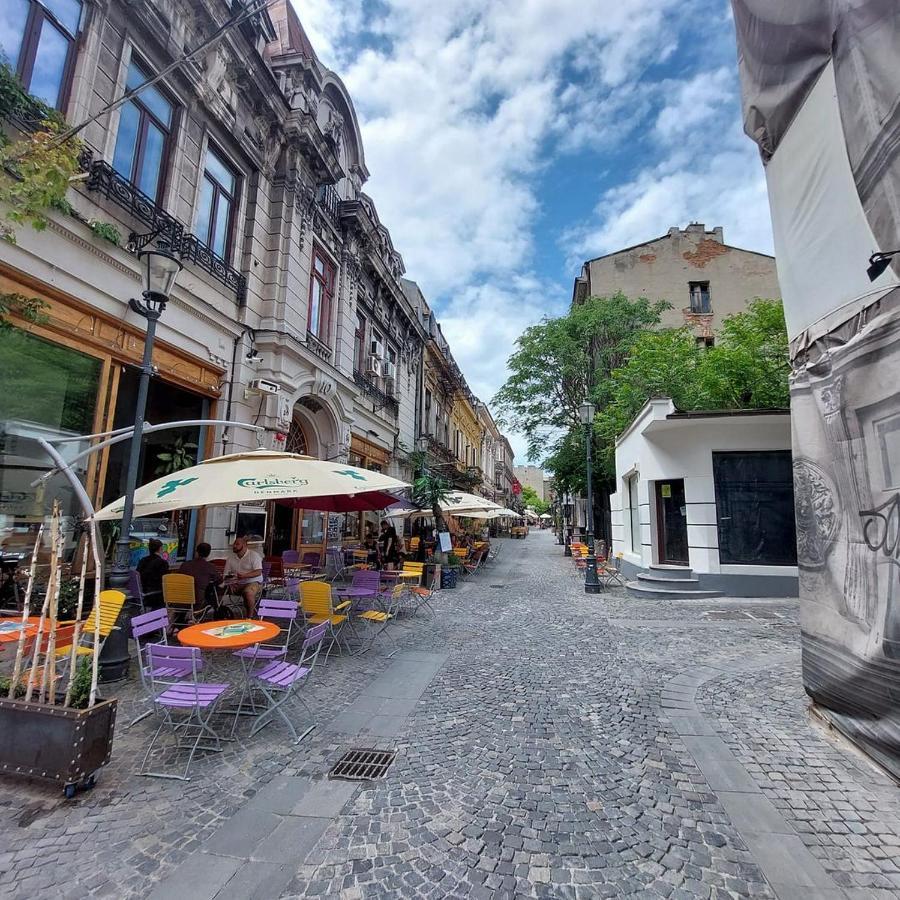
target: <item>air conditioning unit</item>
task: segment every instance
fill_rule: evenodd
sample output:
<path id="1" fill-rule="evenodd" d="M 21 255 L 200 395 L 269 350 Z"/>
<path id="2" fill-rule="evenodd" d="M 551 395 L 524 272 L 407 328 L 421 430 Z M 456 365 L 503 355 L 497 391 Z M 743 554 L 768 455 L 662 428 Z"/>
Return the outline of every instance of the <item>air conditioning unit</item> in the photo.
<path id="1" fill-rule="evenodd" d="M 384 356 L 384 351 L 383 346 L 380 341 L 376 340 L 372 340 L 370 346 L 370 351 L 371 355 L 381 360 Z"/>
<path id="2" fill-rule="evenodd" d="M 396 389 L 396 382 L 394 377 L 390 376 L 385 376 L 383 382 L 383 389 L 386 394 L 394 397 Z"/>
<path id="3" fill-rule="evenodd" d="M 382 373 L 381 368 L 381 361 L 379 357 L 375 355 L 370 355 L 367 359 L 366 370 L 366 374 L 370 376 L 380 377 Z"/>
<path id="4" fill-rule="evenodd" d="M 386 361 L 382 363 L 383 375 L 387 378 L 396 379 L 396 364 L 390 361 Z"/>

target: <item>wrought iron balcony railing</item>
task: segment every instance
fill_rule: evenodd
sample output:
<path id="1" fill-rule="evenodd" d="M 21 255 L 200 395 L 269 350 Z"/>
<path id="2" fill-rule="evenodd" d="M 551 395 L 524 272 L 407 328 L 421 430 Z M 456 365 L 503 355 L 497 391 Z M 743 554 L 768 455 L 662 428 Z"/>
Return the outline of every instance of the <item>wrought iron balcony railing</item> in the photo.
<path id="1" fill-rule="evenodd" d="M 337 191 L 333 185 L 325 185 L 319 187 L 317 194 L 317 202 L 320 207 L 333 224 L 337 225 L 339 221 L 340 198 Z"/>
<path id="2" fill-rule="evenodd" d="M 434 457 L 452 464 L 455 468 L 456 464 L 456 460 L 455 456 L 451 450 L 431 434 L 424 434 L 420 437 L 424 440 L 426 451 Z"/>
<path id="3" fill-rule="evenodd" d="M 90 159 L 89 154 L 84 161 L 88 175 L 86 186 L 89 191 L 95 192 L 115 203 L 148 228 L 153 242 L 164 243 L 173 254 L 205 271 L 235 293 L 238 302 L 243 303 L 246 297 L 246 277 L 231 266 L 196 236 L 187 231 L 184 225 L 163 210 L 148 196 L 104 161 Z"/>
<path id="4" fill-rule="evenodd" d="M 354 371 L 354 381 L 361 389 L 373 402 L 376 409 L 387 409 L 396 417 L 399 412 L 399 404 L 396 398 L 388 394 L 382 390 L 369 378 L 359 371 Z"/>

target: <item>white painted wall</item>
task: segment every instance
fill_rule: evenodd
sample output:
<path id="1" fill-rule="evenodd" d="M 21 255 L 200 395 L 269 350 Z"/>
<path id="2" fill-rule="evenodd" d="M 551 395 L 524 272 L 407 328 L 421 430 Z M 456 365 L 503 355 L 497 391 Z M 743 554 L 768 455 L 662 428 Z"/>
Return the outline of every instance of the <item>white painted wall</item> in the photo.
<path id="1" fill-rule="evenodd" d="M 666 419 L 675 409 L 671 400 L 654 400 L 649 402 L 616 444 L 617 492 L 610 496 L 614 553 L 622 553 L 624 561 L 645 569 L 658 561 L 654 500 L 655 481 L 684 478 L 690 566 L 698 574 L 797 575 L 797 567 L 743 566 L 720 566 L 712 459 L 713 451 L 791 450 L 790 417 L 784 414 L 717 417 L 698 419 Z M 641 528 L 641 545 L 639 553 L 631 550 L 628 523 L 626 476 L 638 473 L 638 499 Z"/>

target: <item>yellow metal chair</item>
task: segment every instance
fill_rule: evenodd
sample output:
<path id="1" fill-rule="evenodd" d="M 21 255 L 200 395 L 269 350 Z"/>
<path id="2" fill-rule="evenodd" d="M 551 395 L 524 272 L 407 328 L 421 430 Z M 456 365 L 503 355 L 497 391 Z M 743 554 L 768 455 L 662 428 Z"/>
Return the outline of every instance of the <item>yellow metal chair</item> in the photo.
<path id="1" fill-rule="evenodd" d="M 422 585 L 422 580 L 424 573 L 424 563 L 411 561 L 403 561 L 401 572 L 413 573 L 419 575 L 418 584 Z"/>
<path id="2" fill-rule="evenodd" d="M 190 625 L 198 622 L 195 610 L 195 585 L 193 576 L 173 573 L 162 576 L 162 583 L 163 597 L 166 609 L 169 615 L 170 623 L 174 626 L 179 617 L 183 620 L 181 624 Z"/>
<path id="3" fill-rule="evenodd" d="M 115 627 L 126 598 L 123 592 L 116 590 L 105 590 L 100 592 L 98 603 L 81 625 L 80 640 L 87 644 L 80 643 L 76 650 L 78 656 L 93 654 L 93 641 L 99 615 L 100 647 Z M 69 657 L 71 650 L 71 640 L 68 646 L 60 646 L 57 638 L 56 658 Z M 64 626 L 75 625 L 74 621 L 60 621 L 57 625 Z"/>
<path id="4" fill-rule="evenodd" d="M 350 623 L 349 611 L 352 602 L 348 600 L 336 604 L 330 583 L 322 581 L 308 581 L 299 583 L 300 601 L 301 609 L 308 625 L 316 625 L 328 622 L 331 641 L 326 656 L 326 662 L 334 645 L 340 643 L 344 626 Z M 349 644 L 345 639 L 343 644 L 350 650 Z"/>

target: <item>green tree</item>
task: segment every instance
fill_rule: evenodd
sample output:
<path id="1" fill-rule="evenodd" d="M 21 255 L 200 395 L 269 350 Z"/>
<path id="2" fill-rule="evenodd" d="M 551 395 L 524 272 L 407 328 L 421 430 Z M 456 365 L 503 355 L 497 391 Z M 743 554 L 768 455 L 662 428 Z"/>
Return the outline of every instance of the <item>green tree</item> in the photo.
<path id="1" fill-rule="evenodd" d="M 438 532 L 447 531 L 446 524 L 441 505 L 453 491 L 449 481 L 438 474 L 428 469 L 427 462 L 427 454 L 420 451 L 414 451 L 407 454 L 407 463 L 414 474 L 411 495 L 413 501 L 423 508 L 430 508 L 432 512 Z"/>
<path id="2" fill-rule="evenodd" d="M 662 313 L 670 304 L 644 299 L 632 300 L 619 293 L 607 298 L 593 297 L 574 307 L 564 316 L 545 320 L 525 330 L 516 343 L 516 350 L 508 361 L 510 376 L 495 396 L 493 404 L 503 425 L 514 429 L 527 437 L 529 458 L 539 458 L 561 434 L 579 426 L 578 407 L 589 394 L 599 406 L 607 401 L 606 386 L 610 373 L 624 363 L 633 340 L 640 331 L 658 324 Z"/>
<path id="3" fill-rule="evenodd" d="M 781 301 L 757 299 L 744 311 L 725 318 L 715 346 L 708 349 L 698 348 L 689 329 L 670 329 L 644 332 L 635 339 L 625 365 L 611 373 L 608 386 L 609 402 L 600 409 L 595 421 L 601 465 L 605 473 L 614 475 L 614 450 L 616 437 L 625 430 L 648 400 L 655 397 L 669 397 L 680 410 L 782 408 L 789 407 L 789 370 L 788 343 Z"/>
<path id="4" fill-rule="evenodd" d="M 534 488 L 527 485 L 523 485 L 520 498 L 525 508 L 531 509 L 540 514 L 546 513 L 549 509 L 549 504 L 540 498 Z"/>

